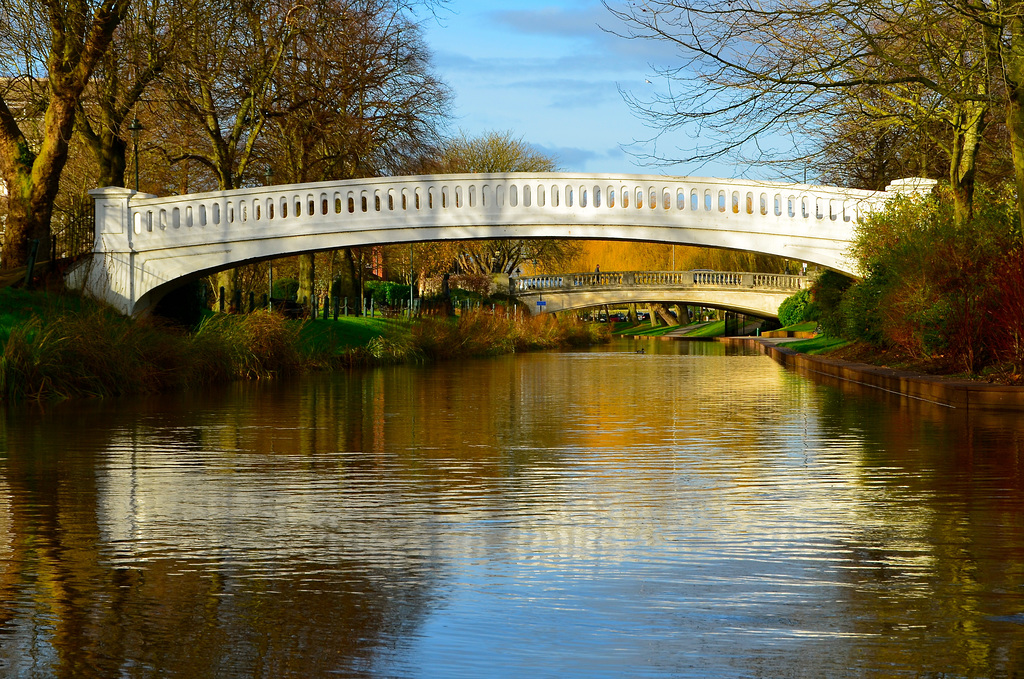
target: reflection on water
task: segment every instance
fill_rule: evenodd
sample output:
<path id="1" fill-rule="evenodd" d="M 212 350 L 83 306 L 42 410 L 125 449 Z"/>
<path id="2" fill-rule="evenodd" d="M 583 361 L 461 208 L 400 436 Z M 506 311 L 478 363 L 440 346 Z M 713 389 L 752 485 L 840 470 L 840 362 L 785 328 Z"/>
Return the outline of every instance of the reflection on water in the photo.
<path id="1" fill-rule="evenodd" d="M 77 677 L 880 676 L 1012 676 L 1024 662 L 1023 422 L 1011 415 L 978 415 L 841 390 L 784 371 L 768 359 L 707 343 L 619 343 L 610 347 L 423 367 L 399 367 L 273 384 L 243 384 L 209 395 L 12 409 L 0 421 L 0 677 Z"/>

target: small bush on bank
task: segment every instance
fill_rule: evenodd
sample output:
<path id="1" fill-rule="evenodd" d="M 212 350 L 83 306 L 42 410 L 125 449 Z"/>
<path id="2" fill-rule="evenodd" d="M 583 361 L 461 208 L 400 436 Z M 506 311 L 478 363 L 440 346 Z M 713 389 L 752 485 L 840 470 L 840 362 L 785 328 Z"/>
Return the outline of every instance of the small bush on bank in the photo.
<path id="1" fill-rule="evenodd" d="M 809 319 L 805 317 L 805 313 L 811 302 L 810 290 L 804 289 L 785 299 L 779 307 L 778 314 L 780 324 L 784 327 L 794 325 Z"/>
<path id="2" fill-rule="evenodd" d="M 814 308 L 813 315 L 818 322 L 820 331 L 824 334 L 836 338 L 845 336 L 844 319 L 841 307 L 843 296 L 853 283 L 853 279 L 833 271 L 826 269 L 816 280 L 811 289 L 811 297 Z"/>

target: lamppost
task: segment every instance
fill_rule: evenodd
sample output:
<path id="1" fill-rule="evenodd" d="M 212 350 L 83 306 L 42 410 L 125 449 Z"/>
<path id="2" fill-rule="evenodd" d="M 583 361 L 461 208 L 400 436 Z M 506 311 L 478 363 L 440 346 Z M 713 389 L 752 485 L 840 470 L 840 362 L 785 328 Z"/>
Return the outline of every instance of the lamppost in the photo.
<path id="1" fill-rule="evenodd" d="M 140 133 L 144 128 L 136 116 L 133 118 L 127 129 L 131 132 L 133 144 L 135 183 L 135 191 L 139 192 L 139 159 L 138 146 Z"/>

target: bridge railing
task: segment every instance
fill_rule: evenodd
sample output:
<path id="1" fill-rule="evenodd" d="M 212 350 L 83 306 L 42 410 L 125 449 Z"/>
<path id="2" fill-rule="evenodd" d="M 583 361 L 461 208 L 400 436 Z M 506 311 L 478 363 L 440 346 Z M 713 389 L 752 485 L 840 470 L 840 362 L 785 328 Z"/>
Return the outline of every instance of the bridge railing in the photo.
<path id="1" fill-rule="evenodd" d="M 208 243 L 301 232 L 327 221 L 336 227 L 358 229 L 369 223 L 399 228 L 428 224 L 463 226 L 478 222 L 515 224 L 548 223 L 551 214 L 586 213 L 596 223 L 669 226 L 681 218 L 722 225 L 724 221 L 799 224 L 803 228 L 847 225 L 882 205 L 892 194 L 832 187 L 691 177 L 674 177 L 512 173 L 488 175 L 445 175 L 379 178 L 250 188 L 228 191 L 165 197 L 135 194 L 129 203 L 128 231 L 135 248 L 162 248 L 173 244 Z"/>
<path id="2" fill-rule="evenodd" d="M 510 286 L 513 294 L 523 295 L 546 291 L 574 291 L 598 289 L 645 288 L 710 288 L 751 289 L 771 291 L 788 290 L 797 291 L 808 287 L 812 279 L 801 275 L 771 274 L 743 272 L 728 272 L 705 270 L 680 271 L 606 272 L 571 273 L 556 275 L 529 276 L 511 279 Z"/>

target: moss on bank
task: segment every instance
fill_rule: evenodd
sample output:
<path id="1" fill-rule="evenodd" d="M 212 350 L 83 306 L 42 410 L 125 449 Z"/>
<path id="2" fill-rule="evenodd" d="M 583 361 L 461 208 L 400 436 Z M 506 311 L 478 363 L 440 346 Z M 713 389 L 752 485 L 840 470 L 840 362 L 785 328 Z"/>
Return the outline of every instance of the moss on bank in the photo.
<path id="1" fill-rule="evenodd" d="M 193 331 L 187 331 L 150 319 L 131 319 L 77 297 L 52 295 L 6 289 L 0 291 L 0 400 L 55 399 L 153 393 L 239 379 L 263 379 L 297 371 L 490 355 L 608 341 L 608 331 L 600 326 L 547 316 L 518 319 L 481 312 L 465 314 L 457 319 L 425 319 L 413 323 L 392 319 L 343 318 L 336 321 L 290 321 L 265 310 L 246 315 L 210 315 Z"/>

